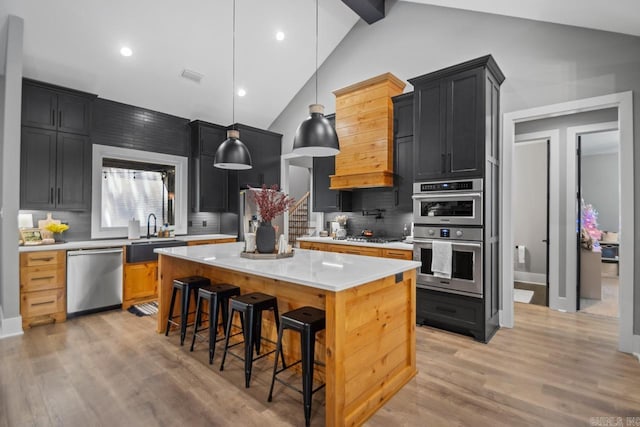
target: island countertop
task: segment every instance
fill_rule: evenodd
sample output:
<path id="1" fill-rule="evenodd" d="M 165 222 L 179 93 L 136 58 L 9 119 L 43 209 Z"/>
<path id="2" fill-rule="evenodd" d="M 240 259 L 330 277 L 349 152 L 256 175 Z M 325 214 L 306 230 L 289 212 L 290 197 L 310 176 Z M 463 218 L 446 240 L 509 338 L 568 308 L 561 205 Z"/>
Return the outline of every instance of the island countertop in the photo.
<path id="1" fill-rule="evenodd" d="M 244 273 L 254 274 L 273 279 L 285 281 L 315 288 L 336 292 L 348 289 L 402 272 L 420 267 L 421 262 L 336 253 L 299 249 L 295 249 L 294 257 L 271 260 L 259 260 L 243 258 L 239 255 L 244 246 L 243 242 L 212 245 L 175 247 L 155 249 L 157 253 L 199 263 L 232 270 Z"/>

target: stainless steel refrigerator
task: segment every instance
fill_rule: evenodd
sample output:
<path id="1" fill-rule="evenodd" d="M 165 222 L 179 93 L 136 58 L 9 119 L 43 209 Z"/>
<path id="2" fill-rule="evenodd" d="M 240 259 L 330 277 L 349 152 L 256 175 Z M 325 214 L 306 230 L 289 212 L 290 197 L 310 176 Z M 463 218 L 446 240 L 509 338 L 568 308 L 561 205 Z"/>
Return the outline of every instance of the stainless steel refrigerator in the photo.
<path id="1" fill-rule="evenodd" d="M 244 241 L 244 234 L 247 232 L 254 232 L 259 224 L 259 213 L 253 197 L 250 193 L 253 192 L 263 191 L 260 189 L 246 189 L 244 190 L 240 190 L 238 217 L 238 241 Z M 276 229 L 276 242 L 278 241 L 279 235 L 284 233 L 284 214 L 280 214 L 270 222 Z"/>

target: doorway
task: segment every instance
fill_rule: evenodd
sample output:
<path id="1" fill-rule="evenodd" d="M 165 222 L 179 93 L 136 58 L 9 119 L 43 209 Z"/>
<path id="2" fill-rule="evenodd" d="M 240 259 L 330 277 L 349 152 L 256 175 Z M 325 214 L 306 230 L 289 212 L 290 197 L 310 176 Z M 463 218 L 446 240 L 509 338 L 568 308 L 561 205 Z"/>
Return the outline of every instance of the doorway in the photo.
<path id="1" fill-rule="evenodd" d="M 577 203 L 580 208 L 576 219 L 579 226 L 577 281 L 576 292 L 576 309 L 591 314 L 619 318 L 619 269 L 620 201 L 619 157 L 619 132 L 615 129 L 577 135 L 576 169 Z"/>
<path id="2" fill-rule="evenodd" d="M 513 218 L 514 222 L 515 255 L 514 266 L 514 302 L 548 306 L 549 294 L 549 196 L 549 174 L 550 140 L 546 139 L 523 140 L 517 136 L 514 151 L 514 178 L 513 182 L 514 206 Z"/>
<path id="3" fill-rule="evenodd" d="M 619 299 L 620 315 L 618 349 L 625 352 L 640 352 L 640 337 L 634 336 L 633 331 L 634 287 L 633 283 L 634 273 L 634 186 L 633 175 L 634 171 L 633 156 L 633 93 L 626 92 L 567 102 L 508 113 L 503 115 L 502 173 L 501 186 L 502 192 L 501 219 L 501 286 L 502 292 L 500 318 L 501 326 L 514 327 L 513 278 L 513 248 L 515 244 L 513 237 L 512 206 L 513 153 L 515 140 L 515 124 L 543 118 L 562 116 L 579 112 L 615 108 L 618 113 L 618 125 L 620 133 L 620 180 L 621 195 L 620 218 L 621 228 L 626 231 L 620 236 L 620 251 L 619 262 L 620 274 Z M 565 181 L 567 194 L 571 194 L 575 189 L 575 143 L 566 143 L 567 161 L 562 170 Z M 566 283 L 576 283 L 576 251 L 572 251 L 572 255 L 568 253 L 563 263 L 567 265 L 562 280 Z M 562 213 L 565 223 L 575 222 L 575 198 L 570 197 Z M 568 243 L 576 241 L 575 227 L 566 227 L 566 234 L 560 237 Z M 567 135 L 567 142 L 572 141 L 569 129 Z"/>

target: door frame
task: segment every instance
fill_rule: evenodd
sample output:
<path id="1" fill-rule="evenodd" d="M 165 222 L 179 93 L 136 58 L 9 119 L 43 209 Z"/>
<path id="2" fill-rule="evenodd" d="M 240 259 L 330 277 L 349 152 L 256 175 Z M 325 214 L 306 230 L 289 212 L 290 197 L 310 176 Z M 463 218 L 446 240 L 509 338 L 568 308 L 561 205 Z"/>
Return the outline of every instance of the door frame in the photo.
<path id="1" fill-rule="evenodd" d="M 618 344 L 618 350 L 625 352 L 640 352 L 640 337 L 634 337 L 633 330 L 634 290 L 633 286 L 634 272 L 634 171 L 633 140 L 633 91 L 617 93 L 506 113 L 503 116 L 501 154 L 502 163 L 501 184 L 502 195 L 500 208 L 501 214 L 500 232 L 502 237 L 501 254 L 501 275 L 500 279 L 501 297 L 500 324 L 506 327 L 514 327 L 513 276 L 513 242 L 512 199 L 513 158 L 515 138 L 515 124 L 522 122 L 608 108 L 618 108 L 618 126 L 620 134 L 620 192 L 626 196 L 621 198 L 620 213 L 621 230 L 620 241 L 621 250 L 619 258 L 620 276 L 620 314 Z M 572 174 L 567 170 L 567 176 Z M 566 272 L 572 272 L 569 267 Z"/>
<path id="2" fill-rule="evenodd" d="M 559 236 L 560 206 L 559 180 L 560 174 L 560 164 L 559 160 L 560 152 L 560 133 L 558 129 L 538 131 L 537 132 L 515 135 L 514 146 L 514 151 L 517 144 L 549 142 L 549 149 L 550 153 L 548 166 L 548 178 L 550 183 L 548 195 L 548 204 L 549 220 L 547 225 L 549 232 L 549 236 Z M 560 249 L 559 238 L 551 237 L 548 247 L 548 253 L 549 265 L 547 266 L 548 274 L 547 278 L 549 285 L 547 291 L 549 308 L 557 310 L 565 309 L 565 298 L 560 297 L 559 292 L 559 259 Z"/>
<path id="3" fill-rule="evenodd" d="M 601 123 L 576 126 L 567 128 L 566 135 L 566 153 L 567 157 L 566 174 L 566 194 L 576 194 L 578 186 L 576 173 L 578 165 L 577 160 L 577 155 L 578 137 L 581 135 L 606 131 L 618 130 L 619 122 L 606 122 Z M 566 279 L 567 287 L 566 295 L 567 301 L 567 305 L 566 310 L 571 313 L 576 311 L 579 298 L 577 288 L 570 284 L 577 284 L 579 279 L 578 274 L 578 251 L 574 250 L 578 247 L 578 233 L 573 229 L 567 228 L 566 240 L 567 242 L 567 248 L 574 248 L 572 255 L 568 250 L 566 259 L 567 269 Z M 580 206 L 576 211 L 576 198 L 566 197 L 566 208 L 568 213 L 571 212 L 575 222 L 575 213 L 580 211 Z M 621 141 L 620 140 L 618 153 L 619 171 L 619 190 L 622 190 L 621 181 L 624 176 L 621 169 L 622 153 Z M 622 274 L 620 277 L 620 292 L 619 298 L 622 298 Z M 622 197 L 619 197 L 620 203 L 620 215 L 622 218 Z M 633 212 L 633 203 L 632 205 L 629 212 Z M 627 230 L 623 227 L 621 221 L 621 230 Z M 620 318 L 622 321 L 622 312 L 620 312 Z M 623 247 L 622 240 L 619 247 Z M 627 153 L 626 155 L 633 155 L 633 153 Z M 624 246 L 626 252 L 628 248 Z M 619 304 L 623 303 L 620 299 Z M 632 278 L 630 283 L 633 283 Z"/>

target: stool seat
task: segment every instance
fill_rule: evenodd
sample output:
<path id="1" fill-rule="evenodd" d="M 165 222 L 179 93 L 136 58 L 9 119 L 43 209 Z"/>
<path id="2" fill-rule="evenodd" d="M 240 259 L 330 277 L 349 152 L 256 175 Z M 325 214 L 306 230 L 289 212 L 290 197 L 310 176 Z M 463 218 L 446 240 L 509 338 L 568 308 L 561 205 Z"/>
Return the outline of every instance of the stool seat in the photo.
<path id="1" fill-rule="evenodd" d="M 276 328 L 280 328 L 277 300 L 274 296 L 258 292 L 238 296 L 234 296 L 230 298 L 231 313 L 227 321 L 225 336 L 225 347 L 220 368 L 223 372 L 226 358 L 228 353 L 244 361 L 245 373 L 245 387 L 249 389 L 252 370 L 252 362 L 275 352 L 274 350 L 261 355 L 260 350 L 262 323 L 262 312 L 268 310 L 273 311 Z M 242 342 L 229 345 L 230 332 L 233 321 L 233 316 L 236 311 L 240 316 L 244 340 Z M 244 344 L 244 358 L 228 351 L 230 348 L 240 344 Z M 254 358 L 253 353 L 254 347 L 258 356 Z M 283 365 L 285 356 L 281 355 Z"/>
<path id="2" fill-rule="evenodd" d="M 202 300 L 208 301 L 208 324 L 207 328 L 209 332 L 208 336 L 209 344 L 209 364 L 212 364 L 214 356 L 216 342 L 218 341 L 217 336 L 219 313 L 222 313 L 223 327 L 226 326 L 229 310 L 229 299 L 233 296 L 240 296 L 240 288 L 230 284 L 223 283 L 221 284 L 213 284 L 202 286 L 198 289 L 198 295 L 196 309 L 196 316 L 194 330 L 190 351 L 194 351 L 195 343 L 199 332 L 205 329 L 199 329 L 202 323 L 203 305 Z"/>
<path id="3" fill-rule="evenodd" d="M 207 278 L 199 276 L 190 276 L 173 280 L 173 287 L 170 305 L 170 309 L 166 327 L 165 336 L 168 336 L 171 324 L 180 326 L 180 344 L 182 347 L 186 335 L 187 323 L 189 314 L 190 300 L 192 293 L 195 299 L 197 291 L 200 287 L 210 285 L 210 280 Z M 179 290 L 181 293 L 180 307 L 181 306 L 180 320 L 179 324 L 174 321 L 174 311 L 177 293 Z"/>
<path id="4" fill-rule="evenodd" d="M 275 380 L 303 394 L 305 421 L 307 427 L 310 425 L 311 406 L 311 398 L 313 393 L 323 388 L 325 383 L 313 390 L 313 378 L 315 351 L 315 337 L 317 332 L 325 329 L 326 323 L 325 312 L 314 307 L 306 306 L 288 312 L 283 314 L 281 318 L 280 326 L 278 330 L 278 338 L 276 346 L 276 353 L 268 401 L 272 402 L 272 396 Z M 278 370 L 278 355 L 282 353 L 282 343 L 283 331 L 286 329 L 290 329 L 300 333 L 301 353 L 301 359 L 287 366 L 282 360 L 282 368 Z M 302 364 L 302 391 L 296 388 L 276 377 L 278 374 L 300 363 Z"/>

